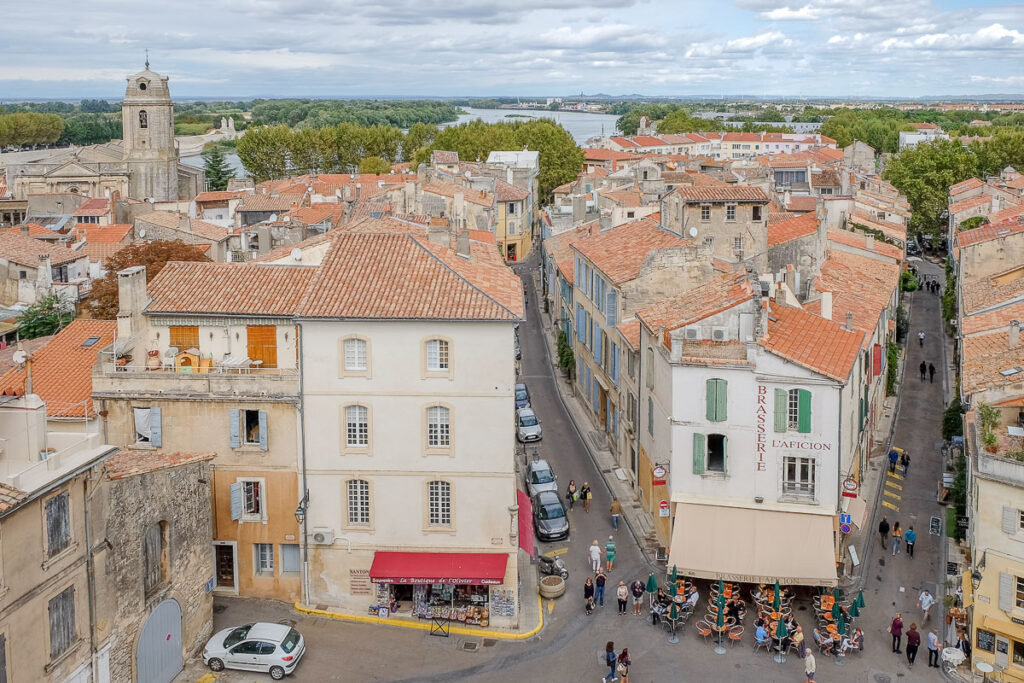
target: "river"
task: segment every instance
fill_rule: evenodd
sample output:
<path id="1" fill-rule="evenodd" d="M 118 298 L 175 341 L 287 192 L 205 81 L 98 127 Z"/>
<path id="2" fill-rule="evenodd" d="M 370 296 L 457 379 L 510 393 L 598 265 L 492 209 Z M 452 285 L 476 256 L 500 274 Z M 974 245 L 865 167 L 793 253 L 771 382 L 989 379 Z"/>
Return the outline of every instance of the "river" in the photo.
<path id="1" fill-rule="evenodd" d="M 582 144 L 589 138 L 602 135 L 609 135 L 615 133 L 617 116 L 606 114 L 596 114 L 580 112 L 555 112 L 547 110 L 515 109 L 480 109 L 464 107 L 465 114 L 460 115 L 457 121 L 440 125 L 444 127 L 478 119 L 490 123 L 505 121 L 512 122 L 540 118 L 552 119 L 564 127 L 573 137 L 577 144 Z M 225 155 L 228 162 L 239 176 L 247 175 L 236 153 L 230 152 Z M 203 167 L 203 158 L 199 155 L 181 158 L 181 162 L 194 166 Z"/>

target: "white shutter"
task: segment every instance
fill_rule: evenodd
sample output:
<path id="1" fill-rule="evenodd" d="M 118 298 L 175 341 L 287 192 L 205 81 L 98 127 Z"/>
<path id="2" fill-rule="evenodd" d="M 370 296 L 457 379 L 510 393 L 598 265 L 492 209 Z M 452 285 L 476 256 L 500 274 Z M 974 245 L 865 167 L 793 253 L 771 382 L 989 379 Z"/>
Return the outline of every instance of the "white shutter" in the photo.
<path id="1" fill-rule="evenodd" d="M 266 451 L 268 450 L 268 435 L 267 412 L 262 410 L 258 412 L 259 430 L 259 445 L 261 450 Z"/>
<path id="2" fill-rule="evenodd" d="M 240 411 L 237 409 L 233 409 L 229 411 L 229 428 L 230 448 L 240 448 L 241 444 L 240 429 Z"/>
<path id="3" fill-rule="evenodd" d="M 241 518 L 243 510 L 242 497 L 242 485 L 239 481 L 230 485 L 230 497 L 231 519 L 234 520 L 238 520 Z"/>
<path id="4" fill-rule="evenodd" d="M 1002 532 L 1013 535 L 1017 533 L 1019 524 L 1019 514 L 1017 509 L 1007 506 L 1003 506 L 1002 511 Z"/>
<path id="5" fill-rule="evenodd" d="M 157 407 L 150 408 L 150 442 L 152 446 L 158 448 L 162 446 L 162 413 L 161 408 Z"/>
<path id="6" fill-rule="evenodd" d="M 999 609 L 1005 612 L 1012 611 L 1014 603 L 1014 585 L 1015 577 L 1009 573 L 1000 572 L 999 579 Z"/>

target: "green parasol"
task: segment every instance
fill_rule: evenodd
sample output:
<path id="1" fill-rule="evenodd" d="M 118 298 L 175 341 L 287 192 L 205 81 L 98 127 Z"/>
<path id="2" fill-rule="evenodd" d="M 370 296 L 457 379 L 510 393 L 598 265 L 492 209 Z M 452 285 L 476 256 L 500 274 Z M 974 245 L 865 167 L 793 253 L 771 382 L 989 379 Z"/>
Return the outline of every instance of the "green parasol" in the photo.
<path id="1" fill-rule="evenodd" d="M 836 602 L 838 602 L 841 600 L 841 596 L 842 594 L 839 588 L 837 587 L 836 586 L 833 590 L 833 596 Z"/>
<path id="2" fill-rule="evenodd" d="M 789 636 L 785 623 L 784 619 L 780 617 L 777 624 L 775 636 L 780 640 L 785 638 Z"/>
<path id="3" fill-rule="evenodd" d="M 779 581 L 776 579 L 774 590 L 774 598 L 772 603 L 773 611 L 778 612 L 781 606 L 780 587 Z"/>
<path id="4" fill-rule="evenodd" d="M 674 583 L 670 583 L 668 589 L 668 595 L 672 597 L 674 597 L 677 593 L 677 585 Z"/>
<path id="5" fill-rule="evenodd" d="M 860 616 L 860 611 L 857 600 L 854 600 L 851 605 L 848 611 L 850 616 L 855 618 Z"/>
<path id="6" fill-rule="evenodd" d="M 863 595 L 863 590 L 860 590 L 856 599 L 857 606 L 862 609 L 866 607 Z"/>
<path id="7" fill-rule="evenodd" d="M 717 601 L 716 627 L 720 629 L 724 626 L 725 618 L 725 600 L 724 596 L 720 591 Z"/>
<path id="8" fill-rule="evenodd" d="M 841 614 L 841 610 L 840 605 L 838 599 L 834 601 L 833 606 L 831 613 L 834 620 L 838 623 L 838 619 L 840 618 Z"/>
<path id="9" fill-rule="evenodd" d="M 847 626 L 846 621 L 844 616 L 840 613 L 837 619 L 836 626 L 837 624 L 837 631 L 841 636 L 845 636 L 847 631 Z"/>
<path id="10" fill-rule="evenodd" d="M 650 593 L 656 593 L 658 589 L 658 583 L 653 573 L 650 573 L 647 582 L 646 587 L 646 591 Z"/>
<path id="11" fill-rule="evenodd" d="M 676 604 L 673 602 L 670 606 L 669 617 L 674 620 L 678 618 L 678 610 Z"/>
<path id="12" fill-rule="evenodd" d="M 677 569 L 676 565 L 673 565 L 669 578 L 670 582 L 674 583 L 677 581 L 678 575 Z"/>

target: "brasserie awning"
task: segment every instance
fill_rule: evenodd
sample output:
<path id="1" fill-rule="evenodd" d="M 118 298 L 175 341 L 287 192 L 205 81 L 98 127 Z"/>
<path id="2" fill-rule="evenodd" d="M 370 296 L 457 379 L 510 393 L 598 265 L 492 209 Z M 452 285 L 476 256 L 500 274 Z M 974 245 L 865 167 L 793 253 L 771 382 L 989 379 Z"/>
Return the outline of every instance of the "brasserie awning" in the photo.
<path id="1" fill-rule="evenodd" d="M 668 565 L 677 567 L 680 575 L 749 583 L 773 583 L 777 580 L 785 585 L 835 586 L 837 582 L 834 542 L 834 517 L 826 515 L 697 504 L 677 503 Z"/>
<path id="2" fill-rule="evenodd" d="M 376 551 L 370 570 L 370 578 L 373 583 L 412 584 L 499 585 L 503 583 L 508 555 L 503 553 L 441 553 Z"/>

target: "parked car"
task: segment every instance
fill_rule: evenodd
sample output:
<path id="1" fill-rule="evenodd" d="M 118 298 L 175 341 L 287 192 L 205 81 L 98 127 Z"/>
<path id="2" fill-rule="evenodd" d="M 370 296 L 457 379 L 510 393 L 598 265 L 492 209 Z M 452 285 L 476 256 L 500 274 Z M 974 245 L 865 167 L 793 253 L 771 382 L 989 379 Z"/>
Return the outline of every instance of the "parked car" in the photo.
<path id="1" fill-rule="evenodd" d="M 906 251 L 908 256 L 922 256 L 922 250 L 920 246 L 917 241 L 912 239 L 913 240 L 908 241 L 906 247 Z"/>
<path id="2" fill-rule="evenodd" d="M 521 348 L 518 336 L 517 334 L 515 338 L 514 349 L 514 355 L 516 360 L 521 360 Z"/>
<path id="3" fill-rule="evenodd" d="M 530 407 L 530 394 L 525 384 L 521 383 L 517 383 L 515 386 L 515 408 L 517 409 L 526 407 Z"/>
<path id="4" fill-rule="evenodd" d="M 203 661 L 212 671 L 219 672 L 226 668 L 253 671 L 268 672 L 273 680 L 280 680 L 293 673 L 305 650 L 303 637 L 293 628 L 282 624 L 260 622 L 221 630 L 212 636 L 203 649 Z"/>
<path id="5" fill-rule="evenodd" d="M 542 491 L 558 491 L 556 476 L 547 461 L 542 459 L 532 461 L 526 466 L 525 479 L 528 494 L 532 497 Z"/>
<path id="6" fill-rule="evenodd" d="M 516 411 L 516 435 L 518 440 L 523 443 L 536 441 L 540 441 L 542 437 L 542 430 L 540 422 L 531 408 L 521 408 Z"/>
<path id="7" fill-rule="evenodd" d="M 542 541 L 550 541 L 568 539 L 570 530 L 569 523 L 565 508 L 557 491 L 542 491 L 532 497 L 534 527 L 537 538 Z"/>

